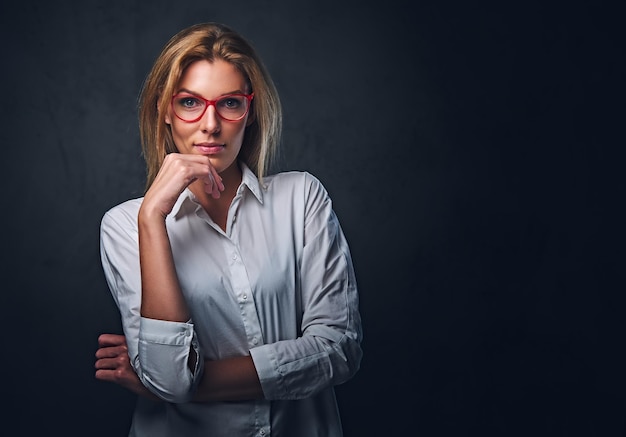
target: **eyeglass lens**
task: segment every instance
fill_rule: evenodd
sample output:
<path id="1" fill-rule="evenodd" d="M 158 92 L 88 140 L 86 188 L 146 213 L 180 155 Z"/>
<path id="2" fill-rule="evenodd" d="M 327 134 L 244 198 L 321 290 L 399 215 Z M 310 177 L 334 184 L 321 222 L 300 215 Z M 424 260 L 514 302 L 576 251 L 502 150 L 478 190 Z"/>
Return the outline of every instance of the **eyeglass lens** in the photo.
<path id="1" fill-rule="evenodd" d="M 193 95 L 182 94 L 174 97 L 173 102 L 173 109 L 177 116 L 186 121 L 194 121 L 200 118 L 206 110 L 207 104 L 205 100 Z M 247 111 L 248 103 L 248 99 L 243 95 L 226 95 L 215 101 L 214 106 L 218 114 L 223 118 L 227 120 L 237 120 L 243 117 Z"/>

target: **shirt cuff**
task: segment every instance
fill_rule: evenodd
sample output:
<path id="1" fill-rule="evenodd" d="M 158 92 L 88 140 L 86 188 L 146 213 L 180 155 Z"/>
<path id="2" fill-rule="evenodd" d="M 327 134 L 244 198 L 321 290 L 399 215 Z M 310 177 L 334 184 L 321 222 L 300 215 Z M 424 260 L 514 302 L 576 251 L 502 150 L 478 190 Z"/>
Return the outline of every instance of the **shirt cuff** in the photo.
<path id="1" fill-rule="evenodd" d="M 283 380 L 283 375 L 270 345 L 263 345 L 250 350 L 250 354 L 253 360 L 265 398 L 271 400 L 284 398 L 285 394 L 281 387 L 284 387 Z"/>
<path id="2" fill-rule="evenodd" d="M 146 318 L 142 317 L 140 321 L 139 338 L 139 360 L 142 371 L 142 381 L 151 391 L 163 399 L 170 402 L 186 402 L 190 400 L 202 374 L 203 363 L 192 323 L 173 322 Z M 192 347 L 196 354 L 196 361 L 192 372 L 188 365 L 190 352 Z"/>

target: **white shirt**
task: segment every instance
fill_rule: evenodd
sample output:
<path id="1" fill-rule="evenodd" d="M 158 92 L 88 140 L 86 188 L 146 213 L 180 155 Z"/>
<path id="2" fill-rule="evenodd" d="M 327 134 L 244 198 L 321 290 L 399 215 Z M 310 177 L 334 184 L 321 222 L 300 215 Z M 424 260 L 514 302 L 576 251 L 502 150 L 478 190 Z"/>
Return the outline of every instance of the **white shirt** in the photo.
<path id="1" fill-rule="evenodd" d="M 245 165 L 241 164 L 243 175 L 242 182 L 230 206 L 225 233 L 213 222 L 188 188 L 181 194 L 166 222 L 179 281 L 193 317 L 189 324 L 147 319 L 140 317 L 141 287 L 138 247 L 137 214 L 143 198 L 130 200 L 112 208 L 104 215 L 101 225 L 101 256 L 106 279 L 120 312 L 131 363 L 145 385 L 168 402 L 154 402 L 140 396 L 129 435 L 138 437 L 182 436 L 337 437 L 343 435 L 333 387 L 350 379 L 359 368 L 362 353 L 360 345 L 362 336 L 356 283 L 349 249 L 327 192 L 317 178 L 305 172 L 288 172 L 266 177 L 263 186 Z M 192 345 L 205 360 L 216 360 L 234 356 L 251 355 L 266 399 L 240 402 L 186 403 L 202 374 L 202 359 L 194 375 L 187 367 L 187 358 Z"/>

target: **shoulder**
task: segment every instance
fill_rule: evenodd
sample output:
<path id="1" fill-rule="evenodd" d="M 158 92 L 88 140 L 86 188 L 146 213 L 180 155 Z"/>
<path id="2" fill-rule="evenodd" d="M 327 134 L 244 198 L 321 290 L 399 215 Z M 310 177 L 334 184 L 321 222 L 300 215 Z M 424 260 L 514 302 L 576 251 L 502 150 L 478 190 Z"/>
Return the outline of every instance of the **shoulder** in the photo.
<path id="1" fill-rule="evenodd" d="M 314 175 L 306 171 L 285 171 L 264 178 L 264 184 L 267 191 L 274 191 L 290 190 L 303 193 L 327 192 L 326 191 L 321 181 Z"/>
<path id="2" fill-rule="evenodd" d="M 103 216 L 101 225 L 102 227 L 111 226 L 125 226 L 129 225 L 136 226 L 137 215 L 144 197 L 131 199 L 114 206 L 105 212 Z"/>
<path id="3" fill-rule="evenodd" d="M 264 180 L 265 190 L 266 194 L 276 202 L 282 204 L 282 209 L 286 204 L 297 210 L 302 210 L 307 212 L 320 210 L 321 209 L 332 208 L 332 202 L 328 192 L 321 181 L 317 177 L 310 173 L 305 171 L 289 171 L 279 173 L 268 177 Z"/>

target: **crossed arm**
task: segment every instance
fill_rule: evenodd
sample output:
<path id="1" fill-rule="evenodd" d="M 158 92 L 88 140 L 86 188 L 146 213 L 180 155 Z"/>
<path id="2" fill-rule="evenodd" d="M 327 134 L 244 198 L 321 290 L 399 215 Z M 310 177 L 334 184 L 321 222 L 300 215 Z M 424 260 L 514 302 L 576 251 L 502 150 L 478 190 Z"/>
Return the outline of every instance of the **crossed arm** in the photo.
<path id="1" fill-rule="evenodd" d="M 193 400 L 195 402 L 227 401 L 244 400 L 262 398 L 263 394 L 254 365 L 251 358 L 247 357 L 238 357 L 217 361 L 205 361 L 205 372 Z M 125 336 L 116 334 L 101 334 L 98 339 L 99 348 L 96 352 L 95 375 L 97 379 L 115 383 L 139 395 L 158 400 L 159 398 L 144 386 L 132 367 L 130 362 Z"/>
<path id="2" fill-rule="evenodd" d="M 142 383 L 132 367 L 130 361 L 125 336 L 116 334 L 101 334 L 98 338 L 98 344 L 99 348 L 96 352 L 96 360 L 95 365 L 96 371 L 95 375 L 97 379 L 115 383 L 139 395 L 158 400 L 159 398 L 147 389 Z"/>

